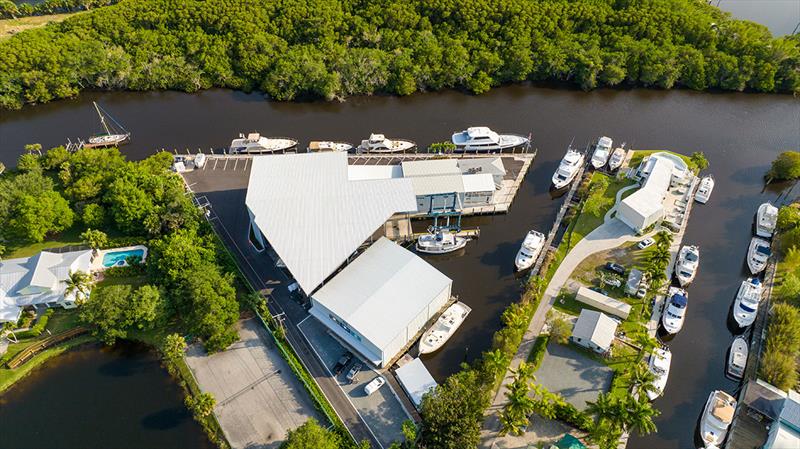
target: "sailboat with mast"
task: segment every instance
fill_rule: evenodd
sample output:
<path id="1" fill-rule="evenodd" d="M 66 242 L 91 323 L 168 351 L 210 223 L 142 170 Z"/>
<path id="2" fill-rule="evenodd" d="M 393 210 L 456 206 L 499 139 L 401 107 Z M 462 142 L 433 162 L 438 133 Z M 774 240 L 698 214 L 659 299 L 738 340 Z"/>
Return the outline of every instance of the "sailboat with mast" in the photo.
<path id="1" fill-rule="evenodd" d="M 126 143 L 130 140 L 131 133 L 125 129 L 122 125 L 103 109 L 95 102 L 93 102 L 103 128 L 104 132 L 90 137 L 83 143 L 83 147 L 88 148 L 100 148 L 116 146 Z"/>

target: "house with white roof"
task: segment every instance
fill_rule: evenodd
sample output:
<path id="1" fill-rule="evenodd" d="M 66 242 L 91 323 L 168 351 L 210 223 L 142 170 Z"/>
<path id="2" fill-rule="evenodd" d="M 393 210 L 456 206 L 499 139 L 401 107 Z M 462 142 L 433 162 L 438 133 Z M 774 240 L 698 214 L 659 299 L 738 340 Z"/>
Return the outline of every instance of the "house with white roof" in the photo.
<path id="1" fill-rule="evenodd" d="M 89 274 L 92 260 L 92 250 L 85 250 L 61 253 L 43 251 L 33 257 L 4 260 L 0 261 L 0 322 L 18 321 L 24 307 L 42 305 L 47 307 L 60 306 L 66 308 L 75 308 L 79 298 L 77 292 L 66 293 L 67 287 L 67 281 L 72 273 L 79 271 Z"/>
<path id="2" fill-rule="evenodd" d="M 573 342 L 600 354 L 604 354 L 608 352 L 615 337 L 617 326 L 617 322 L 603 313 L 594 310 L 582 309 L 580 314 L 573 328 L 572 334 L 570 338 Z"/>
<path id="3" fill-rule="evenodd" d="M 448 302 L 451 296 L 452 281 L 420 257 L 385 238 L 381 238 L 311 296 L 311 315 L 321 322 L 341 340 L 354 349 L 366 360 L 379 367 L 384 366 L 396 357 L 417 335 L 423 328 Z"/>

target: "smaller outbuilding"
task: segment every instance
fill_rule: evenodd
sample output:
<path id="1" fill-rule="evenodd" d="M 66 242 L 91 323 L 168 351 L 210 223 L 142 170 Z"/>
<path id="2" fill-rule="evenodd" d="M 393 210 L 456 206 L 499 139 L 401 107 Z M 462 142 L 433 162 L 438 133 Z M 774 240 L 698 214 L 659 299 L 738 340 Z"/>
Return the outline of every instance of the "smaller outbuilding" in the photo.
<path id="1" fill-rule="evenodd" d="M 614 339 L 617 327 L 617 322 L 610 317 L 600 312 L 591 310 L 583 309 L 577 321 L 574 326 L 571 339 L 574 343 L 587 348 L 599 354 L 605 354 L 609 352 L 612 343 Z"/>
<path id="2" fill-rule="evenodd" d="M 576 295 L 577 300 L 592 307 L 619 317 L 623 319 L 627 319 L 631 311 L 631 306 L 628 304 L 598 292 L 585 287 L 580 287 Z"/>
<path id="3" fill-rule="evenodd" d="M 627 280 L 625 290 L 626 294 L 631 295 L 635 295 L 638 290 L 643 278 L 643 273 L 639 270 L 635 268 L 630 270 Z"/>
<path id="4" fill-rule="evenodd" d="M 423 396 L 437 386 L 436 382 L 424 365 L 421 359 L 416 358 L 411 361 L 396 369 L 395 374 L 399 382 L 411 399 L 414 404 L 418 409 L 421 405 Z"/>

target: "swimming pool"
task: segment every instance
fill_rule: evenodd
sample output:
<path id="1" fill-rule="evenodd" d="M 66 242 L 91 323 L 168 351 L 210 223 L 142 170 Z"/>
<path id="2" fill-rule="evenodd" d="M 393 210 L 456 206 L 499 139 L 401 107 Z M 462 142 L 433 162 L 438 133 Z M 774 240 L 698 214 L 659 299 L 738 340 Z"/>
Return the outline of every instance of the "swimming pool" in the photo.
<path id="1" fill-rule="evenodd" d="M 104 267 L 108 268 L 114 266 L 123 266 L 127 265 L 126 259 L 131 256 L 136 256 L 143 260 L 144 256 L 144 249 L 138 248 L 136 249 L 131 249 L 122 251 L 118 251 L 108 252 L 103 255 L 103 259 L 102 263 Z"/>

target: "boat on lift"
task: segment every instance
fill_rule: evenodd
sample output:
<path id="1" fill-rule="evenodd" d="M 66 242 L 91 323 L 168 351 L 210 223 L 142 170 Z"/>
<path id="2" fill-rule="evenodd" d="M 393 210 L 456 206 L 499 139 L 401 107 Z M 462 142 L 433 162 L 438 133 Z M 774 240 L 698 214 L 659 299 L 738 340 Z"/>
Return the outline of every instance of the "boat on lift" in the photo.
<path id="1" fill-rule="evenodd" d="M 472 308 L 461 302 L 456 302 L 447 308 L 445 312 L 441 315 L 431 327 L 423 333 L 418 346 L 420 355 L 434 352 L 441 348 L 447 341 L 457 330 L 469 314 Z"/>
<path id="2" fill-rule="evenodd" d="M 279 137 L 265 137 L 256 132 L 247 134 L 247 136 L 240 134 L 238 139 L 232 139 L 229 149 L 230 153 L 235 154 L 271 154 L 282 153 L 297 147 L 298 142 L 292 139 Z"/>
<path id="3" fill-rule="evenodd" d="M 738 402 L 729 394 L 720 390 L 711 392 L 706 404 L 701 421 L 700 433 L 706 449 L 712 446 L 720 447 L 725 439 L 729 427 L 733 419 L 734 413 Z"/>
<path id="4" fill-rule="evenodd" d="M 675 275 L 682 287 L 691 283 L 695 278 L 699 265 L 699 247 L 692 245 L 684 245 L 679 252 L 675 266 Z"/>
<path id="5" fill-rule="evenodd" d="M 771 254 L 770 242 L 764 239 L 757 237 L 753 237 L 749 246 L 747 256 L 747 264 L 752 274 L 756 275 L 765 269 L 768 260 Z"/>
<path id="6" fill-rule="evenodd" d="M 90 137 L 83 143 L 83 147 L 88 148 L 101 148 L 117 146 L 127 143 L 130 139 L 131 133 L 126 130 L 123 126 L 104 110 L 94 101 L 93 104 L 99 117 L 101 125 L 104 129 L 103 133 L 97 134 Z M 108 119 L 111 123 L 105 120 Z"/>
<path id="7" fill-rule="evenodd" d="M 751 325 L 755 320 L 762 294 L 763 286 L 758 278 L 750 278 L 742 282 L 736 296 L 733 308 L 733 312 L 734 318 L 740 328 L 744 328 Z"/>
<path id="8" fill-rule="evenodd" d="M 604 136 L 599 138 L 592 156 L 591 161 L 592 166 L 596 169 L 599 169 L 606 165 L 607 162 L 610 155 L 613 142 L 611 138 Z"/>
<path id="9" fill-rule="evenodd" d="M 575 150 L 570 146 L 565 154 L 552 178 L 552 182 L 555 189 L 560 189 L 565 187 L 571 183 L 575 178 L 581 166 L 584 162 L 584 154 Z"/>
<path id="10" fill-rule="evenodd" d="M 383 134 L 372 133 L 367 140 L 362 140 L 361 144 L 357 147 L 358 151 L 369 153 L 398 153 L 410 151 L 416 148 L 416 144 L 412 141 L 407 140 L 391 139 L 388 138 Z"/>
<path id="11" fill-rule="evenodd" d="M 670 334 L 676 334 L 681 330 L 684 323 L 688 304 L 688 296 L 687 291 L 676 287 L 670 287 L 668 291 L 668 299 L 662 315 L 662 325 L 666 332 Z"/>
<path id="12" fill-rule="evenodd" d="M 453 252 L 458 250 L 464 248 L 470 239 L 467 237 L 462 237 L 458 236 L 454 233 L 441 230 L 426 234 L 419 237 L 416 244 L 417 251 L 429 254 L 444 254 Z"/>
<path id="13" fill-rule="evenodd" d="M 354 149 L 353 145 L 346 142 L 322 141 L 310 141 L 307 150 L 310 152 L 348 152 Z"/>
<path id="14" fill-rule="evenodd" d="M 747 342 L 745 338 L 741 336 L 737 336 L 734 340 L 729 350 L 728 362 L 726 372 L 731 378 L 738 379 L 742 379 L 745 371 L 749 350 Z"/>
<path id="15" fill-rule="evenodd" d="M 698 203 L 705 204 L 709 200 L 715 185 L 715 181 L 711 175 L 709 175 L 702 178 L 699 184 L 698 190 L 695 195 L 695 199 Z"/>
<path id="16" fill-rule="evenodd" d="M 535 230 L 530 230 L 523 241 L 515 259 L 515 265 L 518 271 L 521 271 L 530 268 L 535 263 L 543 248 L 546 237 L 543 233 Z"/>
<path id="17" fill-rule="evenodd" d="M 609 159 L 608 164 L 610 170 L 612 171 L 616 170 L 621 166 L 624 161 L 626 155 L 626 151 L 624 149 L 624 143 L 623 146 L 615 149 L 612 153 Z"/>
<path id="18" fill-rule="evenodd" d="M 649 362 L 649 370 L 655 377 L 653 384 L 653 389 L 647 391 L 647 396 L 652 401 L 662 395 L 666 386 L 670 370 L 671 362 L 671 352 L 665 348 L 656 348 L 651 355 Z"/>
<path id="19" fill-rule="evenodd" d="M 463 131 L 452 134 L 452 142 L 456 147 L 455 152 L 482 152 L 487 153 L 500 152 L 505 150 L 509 150 L 527 145 L 530 141 L 529 137 L 513 134 L 499 134 L 487 127 L 483 126 L 478 126 L 474 127 L 470 127 Z"/>
<path id="20" fill-rule="evenodd" d="M 759 206 L 756 216 L 756 235 L 760 237 L 771 238 L 776 228 L 778 213 L 778 208 L 767 202 Z"/>

